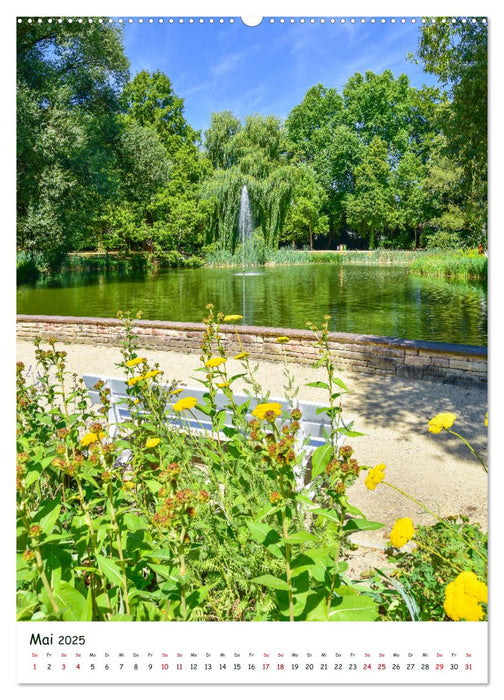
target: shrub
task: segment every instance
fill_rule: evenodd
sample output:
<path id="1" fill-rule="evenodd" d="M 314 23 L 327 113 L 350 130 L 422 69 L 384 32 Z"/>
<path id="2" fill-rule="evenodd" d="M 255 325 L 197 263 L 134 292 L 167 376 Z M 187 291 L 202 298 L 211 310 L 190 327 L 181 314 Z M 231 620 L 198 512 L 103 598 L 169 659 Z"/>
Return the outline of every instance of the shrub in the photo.
<path id="1" fill-rule="evenodd" d="M 406 610 L 420 610 L 419 619 L 440 619 L 442 607 L 451 619 L 482 619 L 486 594 L 486 541 L 476 527 L 440 519 L 414 498 L 387 481 L 384 463 L 371 468 L 358 463 L 352 446 L 341 441 L 361 435 L 343 421 L 341 399 L 349 390 L 336 372 L 329 345 L 328 316 L 320 328 L 310 323 L 323 377 L 310 385 L 325 390 L 328 401 L 319 409 L 328 416 L 327 442 L 315 450 L 307 469 L 306 443 L 301 434 L 301 413 L 296 405 L 297 385 L 285 351 L 289 337 L 276 338 L 283 351 L 287 411 L 258 384 L 248 351 L 243 348 L 234 358 L 241 370 L 232 374 L 221 326 L 235 323 L 241 316 L 216 314 L 209 304 L 202 337 L 199 372 L 205 391 L 203 401 L 191 396 L 180 398 L 181 382 L 138 353 L 131 316 L 123 315 L 125 337 L 120 364 L 127 386 L 128 419 L 118 425 L 112 421 L 110 392 L 102 381 L 95 385 L 100 407 L 91 411 L 83 383 L 66 371 L 66 352 L 56 349 L 56 341 L 36 342 L 36 377 L 30 378 L 21 362 L 17 366 L 17 586 L 18 620 L 286 620 L 349 621 L 406 618 Z M 386 576 L 359 583 L 347 577 L 348 536 L 356 532 L 382 528 L 350 503 L 351 485 L 365 472 L 364 484 L 371 490 L 387 486 L 416 503 L 440 522 L 438 527 L 416 531 L 409 518 L 397 522 L 390 536 L 393 546 L 400 549 L 412 539 L 418 548 L 410 555 L 391 553 L 391 562 L 398 566 L 400 585 Z M 457 416 L 439 413 L 428 425 L 432 433 L 446 430 L 460 437 L 487 468 L 464 438 L 451 430 Z M 200 420 L 194 412 L 196 405 L 211 427 L 195 434 L 188 419 Z M 245 380 L 249 401 L 237 403 L 233 385 L 239 378 Z M 429 590 L 426 594 L 416 569 L 424 570 Z M 224 399 L 232 416 L 232 425 L 225 425 Z M 179 428 L 166 420 L 167 413 L 179 422 Z"/>

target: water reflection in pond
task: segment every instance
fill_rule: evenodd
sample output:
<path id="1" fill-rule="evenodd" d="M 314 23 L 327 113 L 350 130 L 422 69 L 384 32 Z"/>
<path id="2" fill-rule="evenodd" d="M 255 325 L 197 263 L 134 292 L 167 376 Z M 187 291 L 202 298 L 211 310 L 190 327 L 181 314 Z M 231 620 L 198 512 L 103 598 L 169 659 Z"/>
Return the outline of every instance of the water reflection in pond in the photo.
<path id="1" fill-rule="evenodd" d="M 295 266 L 263 268 L 254 275 L 236 275 L 236 270 L 220 269 L 174 270 L 158 273 L 108 273 L 65 276 L 56 281 L 19 286 L 17 294 L 18 313 L 81 316 L 115 317 L 118 310 L 142 310 L 144 318 L 160 320 L 202 321 L 208 302 L 226 313 L 243 315 L 243 324 L 304 329 L 308 320 L 318 324 L 329 314 L 331 330 L 355 333 L 374 334 L 405 338 L 479 345 L 487 344 L 487 299 L 486 284 L 474 281 L 466 282 L 410 275 L 404 267 L 374 266 L 344 266 L 329 264 Z"/>

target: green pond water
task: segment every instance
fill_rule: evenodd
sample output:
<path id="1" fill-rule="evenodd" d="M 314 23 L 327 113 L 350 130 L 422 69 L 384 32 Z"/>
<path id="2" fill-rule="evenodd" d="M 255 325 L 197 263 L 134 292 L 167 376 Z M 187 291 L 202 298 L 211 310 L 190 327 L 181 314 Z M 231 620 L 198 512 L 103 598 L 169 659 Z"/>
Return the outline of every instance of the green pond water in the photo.
<path id="1" fill-rule="evenodd" d="M 401 338 L 478 345 L 487 345 L 487 292 L 485 283 L 456 281 L 412 275 L 402 266 L 343 266 L 331 264 L 312 264 L 286 267 L 257 268 L 244 276 L 231 269 L 174 270 L 144 274 L 107 273 L 64 276 L 57 280 L 38 282 L 31 285 L 20 285 L 17 290 L 17 311 L 21 314 L 115 317 L 118 310 L 135 312 L 142 310 L 143 319 L 199 322 L 204 317 L 207 303 L 213 303 L 216 311 L 243 315 L 243 324 L 287 328 L 305 328 L 307 319 L 319 325 L 325 313 L 330 315 L 330 330 L 353 333 L 374 334 Z"/>

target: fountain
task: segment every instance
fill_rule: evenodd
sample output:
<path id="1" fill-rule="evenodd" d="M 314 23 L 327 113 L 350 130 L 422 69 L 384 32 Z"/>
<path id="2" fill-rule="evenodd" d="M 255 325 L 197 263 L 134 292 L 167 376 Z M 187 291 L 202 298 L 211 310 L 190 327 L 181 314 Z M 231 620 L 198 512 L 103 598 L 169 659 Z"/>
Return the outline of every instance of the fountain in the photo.
<path id="1" fill-rule="evenodd" d="M 245 272 L 245 254 L 246 242 L 252 241 L 253 225 L 251 209 L 247 186 L 245 185 L 241 189 L 241 194 L 239 214 L 239 231 L 242 247 L 242 273 L 234 273 L 241 276 L 252 276 L 262 274 L 257 272 Z"/>

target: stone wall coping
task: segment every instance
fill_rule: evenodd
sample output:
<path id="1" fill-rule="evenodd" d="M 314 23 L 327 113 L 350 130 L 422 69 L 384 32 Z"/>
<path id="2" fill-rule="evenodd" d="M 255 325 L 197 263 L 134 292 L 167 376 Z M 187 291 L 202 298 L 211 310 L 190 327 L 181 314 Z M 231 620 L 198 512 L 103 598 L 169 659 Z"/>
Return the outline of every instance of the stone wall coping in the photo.
<path id="1" fill-rule="evenodd" d="M 429 341 L 423 341 L 384 336 L 338 332 L 329 332 L 327 339 L 331 342 L 349 344 L 372 344 L 418 351 L 422 350 L 442 354 L 460 354 L 476 357 L 487 357 L 487 347 L 461 344 L 457 344 Z M 121 327 L 123 323 L 122 319 L 114 318 L 63 316 L 34 315 L 18 314 L 16 320 L 26 323 L 39 323 L 81 325 L 90 324 L 107 327 Z M 292 339 L 313 339 L 313 332 L 308 330 L 287 328 L 221 324 L 221 333 L 238 331 L 242 335 L 258 335 L 268 338 L 275 338 L 281 336 L 287 336 Z M 154 328 L 183 331 L 203 331 L 205 327 L 204 323 L 150 320 L 133 318 L 133 327 Z"/>

